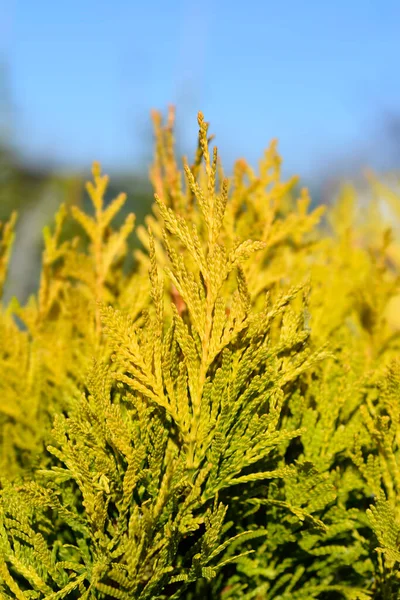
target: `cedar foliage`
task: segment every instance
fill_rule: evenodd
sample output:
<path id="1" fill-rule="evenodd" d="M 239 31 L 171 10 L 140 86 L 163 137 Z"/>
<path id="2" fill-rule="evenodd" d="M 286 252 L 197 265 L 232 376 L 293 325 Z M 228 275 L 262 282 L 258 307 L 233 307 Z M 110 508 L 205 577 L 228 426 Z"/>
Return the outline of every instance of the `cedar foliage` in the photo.
<path id="1" fill-rule="evenodd" d="M 202 114 L 198 116 L 199 138 L 194 162 L 179 168 L 174 152 L 173 111 L 166 124 L 154 113 L 156 145 L 151 177 L 155 192 L 153 212 L 136 232 L 143 246 L 126 269 L 135 216 L 129 215 L 119 229 L 112 225 L 126 201 L 124 193 L 105 206 L 107 178 L 96 163 L 87 190 L 93 205 L 92 214 L 61 206 L 52 228 L 45 228 L 40 290 L 22 307 L 15 299 L 0 311 L 0 598 L 28 599 L 161 599 L 280 600 L 398 598 L 400 593 L 400 396 L 399 327 L 392 313 L 399 294 L 399 245 L 381 210 L 382 196 L 398 215 L 400 200 L 371 175 L 372 202 L 361 212 L 354 190 L 347 185 L 333 207 L 310 210 L 310 197 L 304 188 L 296 198 L 297 178 L 281 181 L 281 160 L 273 141 L 255 173 L 244 160 L 237 161 L 232 178 L 225 177 Z M 14 234 L 15 216 L 0 231 L 0 290 L 4 282 Z M 62 230 L 72 217 L 82 229 L 82 236 L 62 242 Z"/>

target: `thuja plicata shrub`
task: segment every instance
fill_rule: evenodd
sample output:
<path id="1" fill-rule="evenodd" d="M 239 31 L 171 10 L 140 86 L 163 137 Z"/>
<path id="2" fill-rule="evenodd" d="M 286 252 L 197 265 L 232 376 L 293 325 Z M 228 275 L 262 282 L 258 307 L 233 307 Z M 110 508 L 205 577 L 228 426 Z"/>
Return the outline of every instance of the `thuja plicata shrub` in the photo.
<path id="1" fill-rule="evenodd" d="M 400 597 L 400 384 L 398 299 L 400 292 L 400 247 L 397 233 L 400 198 L 373 175 L 369 175 L 370 202 L 361 201 L 352 187 L 345 186 L 332 206 L 312 209 L 307 189 L 300 189 L 296 177 L 282 182 L 280 157 L 273 141 L 255 172 L 243 159 L 236 162 L 231 178 L 225 176 L 202 114 L 198 115 L 199 137 L 193 164 L 178 164 L 174 151 L 173 112 L 165 123 L 154 113 L 155 157 L 150 176 L 156 193 L 152 214 L 136 229 L 133 213 L 118 227 L 114 225 L 127 199 L 124 194 L 106 203 L 107 178 L 96 163 L 87 187 L 93 210 L 87 214 L 79 206 L 61 207 L 52 226 L 46 228 L 39 291 L 21 306 L 15 298 L 0 311 L 0 597 L 16 599 L 223 600 L 395 599 Z M 4 283 L 15 230 L 15 215 L 0 231 L 0 288 Z M 79 225 L 83 234 L 71 240 L 64 233 L 70 219 Z M 141 242 L 132 259 L 130 241 L 135 234 Z"/>

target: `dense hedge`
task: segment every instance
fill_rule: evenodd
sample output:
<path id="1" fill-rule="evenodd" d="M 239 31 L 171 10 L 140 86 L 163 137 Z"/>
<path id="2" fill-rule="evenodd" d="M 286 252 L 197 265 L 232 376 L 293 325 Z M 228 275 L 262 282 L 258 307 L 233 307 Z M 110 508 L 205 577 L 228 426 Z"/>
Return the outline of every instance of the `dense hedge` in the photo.
<path id="1" fill-rule="evenodd" d="M 281 182 L 281 161 L 272 142 L 255 173 L 242 159 L 236 163 L 232 178 L 225 178 L 215 150 L 211 152 L 206 123 L 200 113 L 198 149 L 192 166 L 184 162 L 182 174 L 174 156 L 172 122 L 165 124 L 155 114 L 156 150 L 151 176 L 156 200 L 152 215 L 134 232 L 134 215 L 129 215 L 119 229 L 111 225 L 127 200 L 123 193 L 106 206 L 104 196 L 108 181 L 96 163 L 87 189 L 93 205 L 92 214 L 61 207 L 52 229 L 45 229 L 40 291 L 21 307 L 15 299 L 0 312 L 0 597 L 17 599 L 219 599 L 224 600 L 395 599 L 400 597 L 400 385 L 398 307 L 400 246 L 389 225 L 400 211 L 400 198 L 371 176 L 371 201 L 358 204 L 355 191 L 347 186 L 332 207 L 312 210 L 306 189 L 296 199 L 297 179 Z M 4 282 L 14 234 L 14 218 L 3 227 L 0 248 L 0 287 Z M 63 241 L 63 229 L 72 217 L 82 228 L 82 237 Z M 128 263 L 131 236 L 137 234 L 143 246 Z"/>

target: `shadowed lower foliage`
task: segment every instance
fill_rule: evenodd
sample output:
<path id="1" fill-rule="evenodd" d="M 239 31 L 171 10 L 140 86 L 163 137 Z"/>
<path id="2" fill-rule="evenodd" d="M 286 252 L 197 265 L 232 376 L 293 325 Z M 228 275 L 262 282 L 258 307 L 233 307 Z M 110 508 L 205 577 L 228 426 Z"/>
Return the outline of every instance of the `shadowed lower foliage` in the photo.
<path id="1" fill-rule="evenodd" d="M 296 199 L 297 179 L 281 181 L 281 163 L 274 141 L 262 159 L 257 174 L 241 159 L 230 178 L 225 177 L 203 117 L 199 113 L 199 141 L 193 164 L 179 168 L 174 152 L 173 113 L 166 124 L 154 113 L 156 148 L 151 175 L 156 202 L 144 225 L 135 230 L 142 245 L 128 260 L 135 219 L 130 213 L 119 228 L 112 224 L 127 201 L 123 193 L 107 204 L 104 199 L 108 181 L 96 163 L 87 189 L 93 205 L 92 215 L 75 206 L 59 209 L 53 228 L 45 228 L 40 290 L 22 307 L 15 299 L 0 311 L 0 597 L 16 599 L 227 600 L 394 599 L 400 595 L 400 427 L 399 324 L 394 311 L 399 297 L 399 243 L 380 210 L 383 196 L 400 215 L 400 200 L 371 177 L 372 201 L 361 212 L 353 189 L 346 186 L 334 207 L 311 210 L 306 189 Z M 7 276 L 15 216 L 0 231 L 0 290 Z M 71 218 L 82 228 L 82 238 L 66 239 L 62 231 Z"/>

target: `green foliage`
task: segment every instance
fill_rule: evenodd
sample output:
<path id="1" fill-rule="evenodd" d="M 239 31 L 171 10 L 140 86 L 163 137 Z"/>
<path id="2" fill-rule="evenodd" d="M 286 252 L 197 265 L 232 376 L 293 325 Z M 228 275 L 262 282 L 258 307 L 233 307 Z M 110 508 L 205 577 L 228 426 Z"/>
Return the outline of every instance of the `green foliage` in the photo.
<path id="1" fill-rule="evenodd" d="M 136 231 L 142 245 L 130 260 L 134 215 L 118 220 L 127 198 L 123 193 L 107 204 L 104 199 L 109 181 L 96 163 L 87 189 L 93 208 L 91 215 L 78 206 L 61 207 L 52 228 L 45 228 L 40 289 L 23 307 L 15 299 L 0 310 L 0 597 L 19 599 L 161 599 L 280 600 L 397 598 L 400 592 L 400 465 L 399 460 L 400 364 L 397 360 L 399 323 L 393 316 L 399 293 L 399 244 L 386 223 L 376 197 L 361 220 L 354 190 L 346 187 L 323 223 L 324 207 L 309 211 L 310 200 L 306 189 L 296 198 L 296 178 L 281 182 L 281 161 L 273 141 L 256 174 L 243 160 L 237 162 L 232 178 L 225 177 L 203 117 L 199 115 L 199 146 L 192 166 L 184 158 L 182 174 L 175 159 L 172 113 L 165 127 L 155 113 L 156 151 L 151 177 L 155 192 L 153 212 Z M 13 237 L 14 217 L 0 232 L 0 287 L 4 283 Z M 393 209 L 399 200 L 372 178 L 372 190 L 384 191 Z M 66 237 L 71 219 L 82 229 L 82 236 Z"/>

